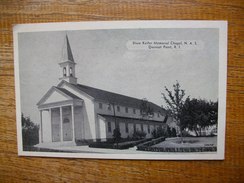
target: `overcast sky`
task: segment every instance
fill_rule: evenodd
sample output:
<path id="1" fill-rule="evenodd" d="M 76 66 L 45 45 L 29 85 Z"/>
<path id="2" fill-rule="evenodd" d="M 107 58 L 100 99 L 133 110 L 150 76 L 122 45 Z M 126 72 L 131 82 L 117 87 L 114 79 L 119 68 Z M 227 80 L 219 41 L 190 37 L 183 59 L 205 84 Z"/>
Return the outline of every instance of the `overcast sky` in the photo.
<path id="1" fill-rule="evenodd" d="M 166 85 L 170 90 L 177 79 L 184 90 L 192 98 L 200 98 L 215 101 L 218 99 L 218 29 L 125 29 L 123 30 L 110 30 L 74 31 L 19 33 L 18 39 L 19 43 L 19 48 L 21 107 L 25 116 L 30 116 L 34 122 L 39 122 L 39 113 L 36 104 L 41 98 L 52 86 L 56 86 L 59 82 L 60 74 L 60 68 L 58 63 L 62 61 L 62 48 L 64 44 L 66 34 L 68 35 L 76 66 L 76 76 L 78 79 L 78 83 L 121 94 L 141 99 L 145 98 L 161 106 L 164 104 L 161 93 Z M 129 40 L 201 40 L 205 46 L 201 49 L 177 50 L 129 50 L 126 45 Z"/>

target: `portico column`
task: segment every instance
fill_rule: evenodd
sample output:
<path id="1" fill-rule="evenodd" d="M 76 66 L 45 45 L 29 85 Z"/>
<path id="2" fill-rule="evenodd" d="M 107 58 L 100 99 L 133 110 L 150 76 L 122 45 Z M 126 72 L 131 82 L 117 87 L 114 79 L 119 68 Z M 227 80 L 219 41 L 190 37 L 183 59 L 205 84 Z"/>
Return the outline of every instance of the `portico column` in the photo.
<path id="1" fill-rule="evenodd" d="M 49 116 L 51 128 L 51 141 L 53 142 L 54 141 L 53 136 L 53 131 L 52 118 L 52 112 L 50 107 L 49 110 Z"/>
<path id="2" fill-rule="evenodd" d="M 72 104 L 71 106 L 72 120 L 72 133 L 73 131 L 72 139 L 73 143 L 75 140 L 75 133 L 74 120 L 74 107 Z"/>
<path id="3" fill-rule="evenodd" d="M 62 143 L 63 141 L 63 124 L 62 115 L 63 117 L 62 112 L 62 107 L 60 107 L 60 139 Z"/>
<path id="4" fill-rule="evenodd" d="M 43 143 L 43 130 L 42 117 L 42 110 L 39 110 L 40 114 L 40 128 L 39 139 L 40 143 Z"/>

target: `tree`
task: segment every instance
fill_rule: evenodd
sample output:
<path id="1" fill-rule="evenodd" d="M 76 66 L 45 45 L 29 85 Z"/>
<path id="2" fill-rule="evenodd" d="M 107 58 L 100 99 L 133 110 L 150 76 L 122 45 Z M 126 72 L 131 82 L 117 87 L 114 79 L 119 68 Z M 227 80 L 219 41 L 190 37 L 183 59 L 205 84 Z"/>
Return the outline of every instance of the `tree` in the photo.
<path id="1" fill-rule="evenodd" d="M 183 128 L 187 128 L 190 130 L 195 132 L 196 136 L 201 136 L 202 134 L 202 130 L 203 130 L 213 125 L 217 125 L 217 118 L 218 102 L 209 102 L 205 100 L 199 99 L 190 99 L 188 98 L 185 102 L 185 103 L 182 109 L 181 116 L 181 120 Z"/>
<path id="2" fill-rule="evenodd" d="M 112 105 L 113 109 L 113 112 L 115 124 L 115 128 L 113 132 L 113 136 L 115 143 L 116 141 L 117 147 L 118 149 L 118 144 L 121 138 L 121 132 L 120 134 L 119 123 L 118 125 L 116 115 L 115 108 L 115 104 L 112 102 L 111 101 L 108 105 L 108 106 L 110 109 Z"/>
<path id="3" fill-rule="evenodd" d="M 172 137 L 172 131 L 168 125 L 167 127 L 167 135 L 168 137 Z"/>
<path id="4" fill-rule="evenodd" d="M 39 127 L 38 125 L 33 123 L 30 119 L 29 117 L 24 117 L 23 112 L 21 116 L 22 124 L 22 137 L 23 145 L 26 146 L 31 146 L 39 143 Z"/>
<path id="5" fill-rule="evenodd" d="M 146 116 L 146 118 L 150 117 L 149 118 L 153 116 L 154 112 L 153 108 L 150 106 L 150 104 L 146 98 L 144 98 L 141 100 L 140 111 L 141 115 L 144 119 Z"/>
<path id="6" fill-rule="evenodd" d="M 176 129 L 174 128 L 172 128 L 171 133 L 172 137 L 176 137 L 177 136 L 176 131 Z"/>
<path id="7" fill-rule="evenodd" d="M 117 147 L 118 149 L 118 144 L 121 138 L 121 134 L 119 128 L 115 128 L 113 131 L 113 136 L 115 143 L 116 141 Z"/>
<path id="8" fill-rule="evenodd" d="M 179 127 L 180 131 L 181 143 L 183 143 L 182 133 L 183 129 L 183 127 L 181 124 L 181 112 L 185 102 L 184 95 L 185 97 L 185 91 L 179 87 L 181 86 L 180 85 L 177 80 L 176 82 L 177 83 L 173 85 L 173 90 L 175 91 L 171 91 L 165 86 L 166 95 L 165 93 L 161 93 L 165 101 L 167 106 L 166 107 L 169 114 L 175 119 L 177 124 Z M 189 97 L 190 96 L 186 97 L 189 98 Z"/>
<path id="9" fill-rule="evenodd" d="M 167 135 L 167 129 L 161 128 L 163 127 L 158 127 L 158 128 L 153 130 L 152 133 L 153 138 L 166 137 Z"/>

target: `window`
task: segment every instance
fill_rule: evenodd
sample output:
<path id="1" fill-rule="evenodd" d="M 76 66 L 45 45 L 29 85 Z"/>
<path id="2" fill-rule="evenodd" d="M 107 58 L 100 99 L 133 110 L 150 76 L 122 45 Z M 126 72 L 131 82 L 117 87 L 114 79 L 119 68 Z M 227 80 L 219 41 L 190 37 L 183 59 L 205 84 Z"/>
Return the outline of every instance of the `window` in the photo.
<path id="1" fill-rule="evenodd" d="M 73 75 L 72 71 L 72 67 L 70 67 L 69 71 L 71 77 Z"/>
<path id="2" fill-rule="evenodd" d="M 141 124 L 141 131 L 145 131 L 143 129 L 143 124 Z"/>
<path id="3" fill-rule="evenodd" d="M 125 128 L 127 134 L 129 132 L 128 123 L 125 123 Z"/>
<path id="4" fill-rule="evenodd" d="M 160 113 L 158 111 L 158 117 L 160 117 Z"/>
<path id="5" fill-rule="evenodd" d="M 68 75 L 66 73 L 66 67 L 64 67 L 63 70 L 63 76 L 64 76 Z"/>
<path id="6" fill-rule="evenodd" d="M 102 109 L 102 103 L 99 103 L 99 108 Z"/>
<path id="7" fill-rule="evenodd" d="M 117 106 L 117 111 L 120 112 L 120 106 Z"/>
<path id="8" fill-rule="evenodd" d="M 150 133 L 150 125 L 148 125 L 148 133 Z"/>
<path id="9" fill-rule="evenodd" d="M 108 122 L 108 132 L 111 132 L 112 131 L 111 126 L 111 122 Z"/>
<path id="10" fill-rule="evenodd" d="M 108 110 L 111 111 L 111 105 L 109 104 L 108 106 Z"/>
<path id="11" fill-rule="evenodd" d="M 133 109 L 133 113 L 136 114 L 136 109 Z"/>
<path id="12" fill-rule="evenodd" d="M 135 133 L 136 131 L 136 124 L 133 125 L 134 131 Z"/>
<path id="13" fill-rule="evenodd" d="M 125 112 L 128 113 L 128 107 L 125 107 Z"/>

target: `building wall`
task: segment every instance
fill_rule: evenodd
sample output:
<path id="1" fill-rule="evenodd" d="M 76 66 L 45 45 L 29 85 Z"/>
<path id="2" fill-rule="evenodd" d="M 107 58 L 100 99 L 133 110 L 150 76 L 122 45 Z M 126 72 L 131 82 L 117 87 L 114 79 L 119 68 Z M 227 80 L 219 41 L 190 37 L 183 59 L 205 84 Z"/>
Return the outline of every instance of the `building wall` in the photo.
<path id="1" fill-rule="evenodd" d="M 107 137 L 107 132 L 108 134 L 107 129 L 107 125 L 106 121 L 102 116 L 98 116 L 99 130 L 100 137 L 97 139 L 106 139 Z"/>
<path id="2" fill-rule="evenodd" d="M 124 138 L 128 137 L 128 133 L 126 133 L 126 129 L 125 122 L 120 122 L 119 124 L 120 134 L 121 132 L 121 137 Z"/>
<path id="3" fill-rule="evenodd" d="M 92 99 L 86 95 L 81 93 L 82 92 L 78 92 L 64 83 L 61 87 L 64 88 L 82 99 L 84 101 L 83 104 L 82 109 L 82 113 L 84 121 L 84 125 L 83 127 L 85 132 L 83 133 L 85 134 L 84 137 L 86 139 L 96 139 L 96 123 L 94 107 L 94 103 Z"/>
<path id="4" fill-rule="evenodd" d="M 115 111 L 115 115 L 118 116 L 133 118 L 137 118 L 138 119 L 142 118 L 141 113 L 140 115 L 140 110 L 139 108 L 135 108 L 125 106 L 118 105 L 114 105 Z M 100 101 L 95 101 L 95 112 L 99 114 L 112 115 L 114 115 L 113 108 L 112 104 L 109 110 L 109 103 L 107 103 Z M 155 111 L 153 117 L 148 120 L 152 120 L 163 121 L 164 119 L 166 117 L 160 114 L 158 117 L 158 111 Z M 117 106 L 119 106 L 120 110 L 120 111 L 117 110 Z M 126 107 L 128 108 L 128 114 L 126 111 Z M 134 108 L 136 112 L 134 115 Z M 102 105 L 102 109 L 101 107 Z"/>
<path id="5" fill-rule="evenodd" d="M 108 121 L 104 120 L 106 125 L 106 138 L 113 138 L 113 131 L 115 128 L 115 122 L 113 121 Z M 111 126 L 111 131 L 108 130 L 108 122 L 110 122 Z"/>
<path id="6" fill-rule="evenodd" d="M 135 127 L 137 131 L 142 131 L 142 127 L 143 125 L 143 130 L 146 134 L 146 138 L 151 138 L 152 136 L 152 131 L 156 129 L 165 125 L 167 124 L 158 124 L 160 123 L 155 124 L 155 122 L 142 121 L 138 121 L 126 119 L 117 118 L 116 121 L 116 122 L 119 126 L 120 131 L 121 135 L 122 138 L 133 137 L 133 136 L 135 129 L 134 129 Z M 101 138 L 113 138 L 113 131 L 115 128 L 115 123 L 114 119 L 107 120 L 103 117 L 99 115 L 98 117 L 99 119 L 100 126 L 100 130 Z M 126 123 L 128 126 L 128 133 L 126 130 Z M 109 122 L 110 124 L 111 129 L 109 132 Z M 148 129 L 148 128 L 150 128 L 149 132 Z"/>
<path id="7" fill-rule="evenodd" d="M 94 139 L 112 138 L 114 128 L 115 128 L 115 121 L 107 121 L 104 119 L 99 117 L 99 114 L 101 114 L 113 116 L 114 114 L 113 110 L 113 106 L 111 105 L 109 110 L 109 104 L 104 102 L 99 101 L 95 101 L 84 93 L 77 91 L 64 83 L 62 87 L 84 100 L 82 108 L 81 107 L 82 112 L 82 116 L 77 113 L 75 117 L 75 123 L 76 125 L 81 122 L 81 129 L 78 126 L 76 130 L 75 128 L 77 134 L 77 138 Z M 134 130 L 134 122 L 129 119 L 119 119 L 119 124 L 122 138 L 125 138 L 129 136 L 132 137 Z M 141 119 L 142 117 L 140 113 L 140 109 L 135 109 L 135 115 L 132 107 L 128 107 L 128 112 L 126 112 L 126 106 L 120 106 L 120 111 L 117 110 L 117 105 L 114 106 L 116 116 L 126 117 L 131 118 Z M 151 133 L 155 127 L 155 122 L 150 126 L 150 133 L 148 133 L 148 122 L 143 120 L 143 131 L 147 133 L 147 138 L 151 137 Z M 154 116 L 147 121 L 156 120 L 160 123 L 164 120 L 165 116 L 160 115 L 159 117 L 157 112 L 155 112 Z M 136 128 L 141 132 L 141 123 L 136 124 Z M 111 132 L 108 131 L 108 122 L 111 122 Z M 128 123 L 128 132 L 126 132 L 125 123 Z M 79 123 L 79 118 L 83 119 L 83 124 L 81 119 Z M 79 134 L 80 130 L 81 130 L 81 134 Z M 158 127 L 160 125 L 156 125 Z"/>

